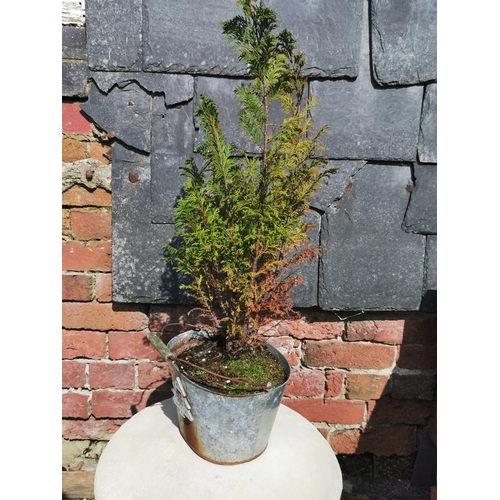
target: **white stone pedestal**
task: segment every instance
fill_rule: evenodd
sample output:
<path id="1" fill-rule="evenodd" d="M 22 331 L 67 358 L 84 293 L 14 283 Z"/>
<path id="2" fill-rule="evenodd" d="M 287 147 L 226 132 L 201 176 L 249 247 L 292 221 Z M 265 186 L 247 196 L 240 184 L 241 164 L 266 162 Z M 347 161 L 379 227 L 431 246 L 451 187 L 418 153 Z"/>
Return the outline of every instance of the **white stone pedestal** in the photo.
<path id="1" fill-rule="evenodd" d="M 184 441 L 179 432 L 176 410 L 172 398 L 142 410 L 123 425 L 112 438 L 102 454 L 96 470 L 94 491 L 96 500 L 325 500 L 339 500 L 342 492 L 342 479 L 340 467 L 333 451 L 327 442 L 312 424 L 296 412 L 283 405 L 280 406 L 267 448 L 262 455 L 252 461 L 237 465 L 216 465 L 197 456 Z"/>

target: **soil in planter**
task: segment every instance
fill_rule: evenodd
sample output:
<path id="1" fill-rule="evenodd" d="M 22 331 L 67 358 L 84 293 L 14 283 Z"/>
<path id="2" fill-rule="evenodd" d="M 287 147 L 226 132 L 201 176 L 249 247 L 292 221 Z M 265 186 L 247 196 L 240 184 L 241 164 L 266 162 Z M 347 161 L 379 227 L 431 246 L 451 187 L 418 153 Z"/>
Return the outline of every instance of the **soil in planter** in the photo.
<path id="1" fill-rule="evenodd" d="M 267 388 L 276 387 L 282 384 L 286 378 L 284 369 L 267 350 L 261 350 L 252 346 L 239 350 L 237 356 L 228 351 L 222 350 L 215 340 L 202 341 L 197 340 L 186 343 L 178 350 L 174 348 L 175 364 L 189 379 L 203 386 L 224 394 L 237 395 L 250 394 L 263 391 Z"/>

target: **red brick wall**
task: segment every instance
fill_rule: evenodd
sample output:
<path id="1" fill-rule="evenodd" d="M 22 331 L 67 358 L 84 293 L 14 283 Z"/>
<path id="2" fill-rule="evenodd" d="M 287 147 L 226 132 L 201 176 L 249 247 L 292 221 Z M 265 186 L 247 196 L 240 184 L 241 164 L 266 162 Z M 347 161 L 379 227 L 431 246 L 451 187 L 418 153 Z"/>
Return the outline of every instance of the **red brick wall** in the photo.
<path id="1" fill-rule="evenodd" d="M 416 451 L 418 431 L 426 425 L 435 408 L 436 378 L 436 316 L 416 313 L 373 313 L 340 320 L 335 313 L 304 311 L 302 320 L 275 325 L 266 332 L 270 339 L 288 358 L 293 368 L 292 377 L 286 389 L 284 403 L 314 423 L 336 452 L 341 454 L 370 453 L 378 455 L 410 455 Z M 188 312 L 185 307 L 113 304 L 111 292 L 111 195 L 109 187 L 88 187 L 85 178 L 63 191 L 62 234 L 63 416 L 63 438 L 70 440 L 109 440 L 115 431 L 135 413 L 146 406 L 170 396 L 169 369 L 145 338 L 149 330 L 159 331 L 165 323 L 179 320 Z M 62 155 L 64 163 L 87 159 L 98 160 L 110 168 L 110 146 L 100 142 L 76 103 L 63 103 Z"/>

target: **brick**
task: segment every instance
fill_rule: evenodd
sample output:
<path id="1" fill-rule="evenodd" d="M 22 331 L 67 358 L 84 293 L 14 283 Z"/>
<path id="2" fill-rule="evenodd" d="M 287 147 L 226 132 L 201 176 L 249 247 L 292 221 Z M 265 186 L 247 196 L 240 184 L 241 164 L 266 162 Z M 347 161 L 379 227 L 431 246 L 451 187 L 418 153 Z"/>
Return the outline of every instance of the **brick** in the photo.
<path id="1" fill-rule="evenodd" d="M 98 210 L 88 209 L 90 210 L 72 210 L 71 215 L 72 231 L 75 238 L 76 239 L 84 241 L 91 240 L 111 240 L 111 212 Z"/>
<path id="2" fill-rule="evenodd" d="M 62 355 L 63 359 L 87 358 L 92 359 L 100 359 L 104 357 L 106 353 L 106 334 L 103 332 L 79 331 L 62 331 Z"/>
<path id="3" fill-rule="evenodd" d="M 284 396 L 322 397 L 324 393 L 325 380 L 324 373 L 319 370 L 312 370 L 296 369 L 292 371 L 291 376 L 285 388 Z"/>
<path id="4" fill-rule="evenodd" d="M 437 319 L 434 315 L 433 317 L 415 318 L 405 319 L 405 327 L 404 331 L 403 344 L 437 345 Z"/>
<path id="5" fill-rule="evenodd" d="M 68 163 L 74 162 L 80 160 L 87 158 L 87 143 L 70 138 L 65 137 L 62 141 L 62 161 Z"/>
<path id="6" fill-rule="evenodd" d="M 62 202 L 63 206 L 74 206 L 83 207 L 87 206 L 94 207 L 111 207 L 111 193 L 108 192 L 101 188 L 97 188 L 93 190 L 90 190 L 83 186 L 76 185 L 64 192 L 62 196 Z"/>
<path id="7" fill-rule="evenodd" d="M 83 388 L 86 383 L 86 362 L 70 361 L 62 361 L 62 388 Z"/>
<path id="8" fill-rule="evenodd" d="M 406 399 L 433 400 L 435 397 L 436 391 L 437 377 L 434 375 L 425 375 L 421 374 L 411 375 L 406 375 L 394 374 L 392 377 L 392 383 L 391 396 L 396 399 Z"/>
<path id="9" fill-rule="evenodd" d="M 334 424 L 362 424 L 364 416 L 364 403 L 358 401 L 336 400 L 331 399 L 329 400 L 307 398 L 305 399 L 284 399 L 282 403 L 296 411 L 311 422 L 324 422 Z"/>
<path id="10" fill-rule="evenodd" d="M 100 302 L 112 302 L 112 274 L 96 274 L 96 299 Z"/>
<path id="11" fill-rule="evenodd" d="M 68 302 L 62 304 L 63 312 L 63 327 L 68 329 L 83 328 L 81 329 L 100 330 L 104 331 L 111 330 L 120 330 L 127 331 L 142 330 L 147 327 L 148 321 L 147 315 L 135 306 L 124 306 L 97 302 L 85 303 Z"/>
<path id="12" fill-rule="evenodd" d="M 145 362 L 138 365 L 138 386 L 142 389 L 156 389 L 160 387 L 171 389 L 171 378 L 170 365 L 166 362 Z"/>
<path id="13" fill-rule="evenodd" d="M 62 236 L 70 236 L 71 234 L 71 223 L 70 210 L 64 209 L 62 211 Z"/>
<path id="14" fill-rule="evenodd" d="M 115 388 L 116 389 L 133 389 L 135 384 L 135 370 L 134 363 L 128 363 L 98 362 L 98 363 L 89 363 L 89 384 L 90 388 L 95 389 Z"/>
<path id="15" fill-rule="evenodd" d="M 67 393 L 62 395 L 62 416 L 66 418 L 82 418 L 86 419 L 89 415 L 88 404 L 89 396 L 84 394 L 76 393 Z"/>
<path id="16" fill-rule="evenodd" d="M 397 365 L 399 368 L 410 369 L 437 369 L 437 351 L 436 346 L 403 345 L 399 349 L 397 360 Z"/>
<path id="17" fill-rule="evenodd" d="M 388 387 L 389 377 L 382 375 L 348 373 L 346 376 L 346 399 L 365 400 L 379 399 L 384 394 L 388 392 Z"/>
<path id="18" fill-rule="evenodd" d="M 92 300 L 92 276 L 81 274 L 75 274 L 73 275 L 62 275 L 62 300 L 73 301 L 88 301 Z"/>
<path id="19" fill-rule="evenodd" d="M 325 397 L 335 397 L 339 396 L 342 392 L 344 384 L 344 373 L 330 370 L 326 370 L 326 390 Z"/>
<path id="20" fill-rule="evenodd" d="M 148 401 L 149 391 L 140 392 L 132 391 L 118 391 L 98 390 L 93 392 L 92 397 L 92 413 L 95 418 L 126 418 L 134 415 L 145 407 Z"/>
<path id="21" fill-rule="evenodd" d="M 279 350 L 285 357 L 288 361 L 292 367 L 296 367 L 300 365 L 300 342 L 290 337 L 276 337 L 268 339 L 268 342 Z"/>
<path id="22" fill-rule="evenodd" d="M 332 448 L 336 454 L 354 454 L 356 453 L 360 437 L 360 429 L 348 429 L 346 430 L 341 430 L 332 432 L 328 437 L 328 441 Z"/>
<path id="23" fill-rule="evenodd" d="M 113 435 L 128 419 L 101 419 L 97 420 L 91 416 L 86 420 L 63 420 L 62 425 L 62 438 L 70 440 L 93 440 L 106 441 L 110 440 Z"/>
<path id="24" fill-rule="evenodd" d="M 402 424 L 425 425 L 427 424 L 431 415 L 434 410 L 435 404 L 429 401 L 401 400 L 397 400 L 389 397 L 384 397 L 379 400 L 369 402 L 368 407 L 367 420 L 370 425 L 381 424 Z"/>
<path id="25" fill-rule="evenodd" d="M 62 103 L 62 130 L 63 134 L 92 134 L 92 128 L 88 119 L 83 115 L 78 102 L 73 103 Z"/>
<path id="26" fill-rule="evenodd" d="M 310 339 L 315 340 L 330 339 L 342 336 L 344 327 L 344 323 L 338 320 L 336 321 L 313 321 L 311 322 L 305 319 L 294 321 L 286 321 L 280 322 L 276 329 L 280 335 L 288 335 L 297 339 Z"/>
<path id="27" fill-rule="evenodd" d="M 371 369 L 378 370 L 392 367 L 395 359 L 396 351 L 396 347 L 381 344 L 359 343 L 344 342 L 336 340 L 326 340 L 322 341 L 306 341 L 304 349 L 304 361 L 307 366 L 314 367 L 329 367 L 349 369 Z"/>
<path id="28" fill-rule="evenodd" d="M 357 453 L 372 453 L 376 455 L 393 455 L 406 456 L 416 452 L 416 430 L 413 426 L 401 425 L 395 425 L 393 426 L 382 426 L 364 429 L 361 434 L 357 451 Z"/>
<path id="29" fill-rule="evenodd" d="M 403 335 L 405 324 L 405 320 L 370 320 L 366 321 L 352 321 L 347 323 L 346 336 L 346 340 L 351 341 L 358 341 L 363 340 L 391 344 L 401 344 L 403 340 Z"/>
<path id="30" fill-rule="evenodd" d="M 80 242 L 72 241 L 70 242 L 63 242 L 62 251 L 62 258 L 63 270 L 70 271 L 111 271 L 111 242 L 92 242 L 85 244 Z"/>
<path id="31" fill-rule="evenodd" d="M 154 361 L 164 361 L 163 357 L 159 354 L 149 341 L 145 332 L 139 332 L 135 333 L 114 331 L 116 332 L 110 332 L 108 341 L 109 345 L 109 355 L 110 359 L 148 359 Z"/>
<path id="32" fill-rule="evenodd" d="M 95 159 L 105 164 L 110 164 L 111 154 L 111 147 L 107 145 L 104 145 L 98 142 L 89 142 L 89 157 Z"/>

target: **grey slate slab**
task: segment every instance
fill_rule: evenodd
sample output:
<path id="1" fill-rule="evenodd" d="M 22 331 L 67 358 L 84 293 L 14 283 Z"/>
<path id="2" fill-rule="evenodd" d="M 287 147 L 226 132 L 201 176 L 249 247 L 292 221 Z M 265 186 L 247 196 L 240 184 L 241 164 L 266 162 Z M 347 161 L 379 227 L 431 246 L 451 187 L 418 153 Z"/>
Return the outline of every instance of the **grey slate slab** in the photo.
<path id="1" fill-rule="evenodd" d="M 437 84 L 430 84 L 426 86 L 424 97 L 418 142 L 418 151 L 419 161 L 422 163 L 437 163 Z"/>
<path id="2" fill-rule="evenodd" d="M 219 120 L 221 127 L 227 141 L 238 146 L 239 148 L 244 149 L 246 145 L 246 138 L 240 136 L 238 115 L 239 107 L 235 99 L 234 89 L 248 81 L 243 79 L 227 79 L 208 77 L 198 77 L 196 85 L 195 102 L 195 110 L 199 108 L 200 104 L 200 97 L 202 94 L 211 99 L 215 102 L 218 108 Z M 195 123 L 197 131 L 195 137 L 195 147 L 200 146 L 203 142 L 204 135 L 201 127 L 199 118 L 195 116 Z M 249 148 L 252 152 L 256 152 L 257 148 Z"/>
<path id="3" fill-rule="evenodd" d="M 422 301 L 421 310 L 427 312 L 437 312 L 437 235 L 427 237 L 425 268 L 425 276 Z"/>
<path id="4" fill-rule="evenodd" d="M 368 164 L 355 175 L 351 187 L 340 200 L 329 207 L 323 216 L 321 238 L 323 251 L 319 275 L 319 306 L 324 309 L 339 310 L 418 310 L 420 306 L 424 266 L 425 236 L 403 232 L 401 228 L 409 197 L 406 187 L 411 178 L 411 168 L 402 166 L 372 165 Z"/>
<path id="5" fill-rule="evenodd" d="M 87 102 L 81 104 L 81 109 L 102 129 L 109 133 L 113 131 L 117 139 L 121 140 L 126 144 L 142 151 L 150 152 L 151 134 L 151 97 L 133 82 L 122 89 L 115 88 L 106 95 L 99 91 L 95 84 L 91 83 Z"/>
<path id="6" fill-rule="evenodd" d="M 87 66 L 85 63 L 71 62 L 62 62 L 62 97 L 85 97 L 85 91 L 87 79 Z"/>
<path id="7" fill-rule="evenodd" d="M 345 80 L 331 81 L 314 81 L 310 83 L 311 92 L 316 95 L 321 107 L 313 111 L 313 120 L 318 127 L 326 123 L 331 127 L 324 136 L 325 153 L 329 158 L 346 159 L 365 159 L 395 161 L 414 161 L 416 156 L 423 91 L 422 87 L 418 86 L 403 88 L 380 88 L 372 82 L 369 59 L 368 14 L 365 6 L 361 47 L 361 64 L 358 77 L 354 82 Z"/>
<path id="8" fill-rule="evenodd" d="M 187 101 L 193 98 L 194 92 L 194 77 L 187 75 L 157 74 L 138 72 L 108 72 L 97 71 L 89 73 L 101 91 L 108 93 L 111 88 L 115 85 L 122 88 L 133 82 L 138 84 L 147 91 L 153 93 L 163 93 L 165 105 L 172 105 Z"/>
<path id="9" fill-rule="evenodd" d="M 88 60 L 89 67 L 94 70 L 140 70 L 142 65 L 142 0 L 121 0 L 116 2 L 104 0 L 87 0 L 85 6 Z"/>
<path id="10" fill-rule="evenodd" d="M 340 198 L 344 193 L 352 178 L 366 163 L 366 161 L 331 160 L 325 168 L 338 168 L 337 172 L 330 176 L 327 184 L 323 184 L 319 187 L 314 196 L 310 201 L 310 206 L 321 211 L 325 211 L 332 203 Z"/>
<path id="11" fill-rule="evenodd" d="M 151 174 L 152 178 L 151 191 L 151 221 L 155 223 L 174 223 L 174 210 L 177 200 L 182 194 L 182 188 L 185 179 L 181 174 L 180 166 L 185 164 L 186 159 L 193 156 L 194 130 L 193 117 L 193 102 L 178 107 L 166 109 L 163 103 L 163 99 L 159 97 L 153 97 L 153 104 Z"/>
<path id="12" fill-rule="evenodd" d="M 412 191 L 408 208 L 404 223 L 406 232 L 425 234 L 437 234 L 437 165 L 424 165 L 416 163 L 414 166 L 415 183 Z"/>
<path id="13" fill-rule="evenodd" d="M 85 60 L 87 59 L 86 38 L 86 32 L 84 27 L 76 26 L 62 26 L 62 59 L 70 59 Z"/>
<path id="14" fill-rule="evenodd" d="M 151 175 L 149 157 L 129 150 L 117 143 L 113 147 L 112 210 L 113 224 L 112 231 L 113 301 L 118 302 L 153 303 L 158 302 L 181 302 L 186 300 L 185 294 L 179 289 L 180 281 L 179 276 L 173 272 L 170 265 L 162 261 L 164 254 L 163 245 L 171 241 L 174 234 L 174 226 L 170 224 L 150 224 L 149 218 L 151 203 L 150 189 Z M 133 183 L 128 179 L 131 172 L 138 174 L 138 181 Z"/>
<path id="15" fill-rule="evenodd" d="M 239 14 L 240 10 L 232 0 L 192 0 L 180 2 L 173 0 L 143 0 L 144 18 L 144 43 L 143 66 L 144 70 L 183 73 L 227 75 L 245 75 L 246 67 L 242 64 L 222 36 L 220 22 Z"/>
<path id="16" fill-rule="evenodd" d="M 382 85 L 403 84 L 417 84 L 437 79 L 437 0 L 371 0 L 372 49 L 373 67 L 375 79 Z"/>
<path id="17" fill-rule="evenodd" d="M 188 0 L 181 3 L 170 0 L 144 0 L 144 70 L 149 71 L 161 71 L 213 75 L 225 75 L 242 76 L 246 74 L 246 66 L 240 62 L 222 36 L 220 23 L 242 13 L 234 1 Z M 296 37 L 299 49 L 307 53 L 307 71 L 320 76 L 357 76 L 361 22 L 363 0 L 338 1 L 312 0 L 305 2 L 298 0 L 270 0 L 265 4 L 277 12 L 280 24 L 278 29 L 288 28 Z"/>
<path id="18" fill-rule="evenodd" d="M 322 77 L 357 77 L 359 67 L 359 51 L 361 36 L 363 4 L 365 0 L 310 0 L 306 2 L 302 0 L 267 0 L 266 5 L 276 11 L 280 22 L 279 29 L 289 29 L 297 41 L 298 49 L 305 52 L 307 65 L 305 69 L 307 73 Z"/>
<path id="19" fill-rule="evenodd" d="M 318 302 L 318 266 L 319 260 L 316 256 L 315 258 L 307 262 L 302 266 L 298 266 L 291 269 L 291 273 L 296 273 L 303 278 L 304 282 L 295 286 L 292 290 L 291 297 L 295 307 L 299 307 L 304 308 L 317 306 Z M 321 216 L 316 211 L 311 211 L 304 215 L 305 222 L 310 225 L 309 233 L 310 242 L 313 247 L 318 247 L 320 243 Z"/>

